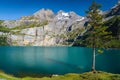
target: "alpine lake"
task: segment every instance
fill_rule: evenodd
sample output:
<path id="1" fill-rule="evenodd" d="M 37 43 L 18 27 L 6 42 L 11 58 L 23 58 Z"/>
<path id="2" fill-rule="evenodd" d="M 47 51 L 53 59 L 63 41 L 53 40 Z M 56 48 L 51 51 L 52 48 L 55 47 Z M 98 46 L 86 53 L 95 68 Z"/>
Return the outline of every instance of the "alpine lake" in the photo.
<path id="1" fill-rule="evenodd" d="M 52 74 L 58 74 L 75 73 L 81 73 L 86 72 L 91 70 L 92 62 L 92 50 L 91 48 L 79 47 L 21 47 L 13 46 L 15 47 L 7 46 L 1 46 L 0 49 L 0 70 L 4 71 L 6 73 L 13 74 L 13 75 L 28 74 L 43 74 L 47 75 Z M 104 71 L 114 73 L 120 74 L 120 50 L 118 49 L 105 49 L 103 53 L 99 54 L 98 52 L 96 55 L 96 70 Z"/>

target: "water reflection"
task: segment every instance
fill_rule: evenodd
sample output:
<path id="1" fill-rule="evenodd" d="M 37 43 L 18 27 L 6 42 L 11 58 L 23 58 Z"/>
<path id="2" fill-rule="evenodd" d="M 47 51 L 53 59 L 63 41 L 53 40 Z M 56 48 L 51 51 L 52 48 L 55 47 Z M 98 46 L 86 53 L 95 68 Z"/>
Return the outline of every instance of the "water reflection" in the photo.
<path id="1" fill-rule="evenodd" d="M 7 72 L 12 73 L 27 72 L 41 73 L 46 74 L 58 74 L 71 73 L 75 72 L 76 73 L 81 73 L 87 71 L 88 71 L 91 69 L 92 57 L 91 49 L 87 48 L 73 47 L 0 47 L 0 69 L 1 69 Z M 98 55 L 96 61 L 97 59 L 96 66 L 98 70 L 102 70 L 115 73 L 120 73 L 120 62 L 119 64 L 120 58 L 120 53 L 119 55 L 120 50 L 108 50 L 103 53 L 105 54 L 102 54 Z"/>

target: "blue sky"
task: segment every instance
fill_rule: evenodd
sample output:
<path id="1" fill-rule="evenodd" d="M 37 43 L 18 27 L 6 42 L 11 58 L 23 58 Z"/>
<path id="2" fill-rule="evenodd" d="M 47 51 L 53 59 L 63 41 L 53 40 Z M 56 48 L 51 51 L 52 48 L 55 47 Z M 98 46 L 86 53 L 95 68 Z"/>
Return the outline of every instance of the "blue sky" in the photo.
<path id="1" fill-rule="evenodd" d="M 22 16 L 32 15 L 33 13 L 43 8 L 48 9 L 50 9 L 54 11 L 55 13 L 59 11 L 60 10 L 67 11 L 65 12 L 72 11 L 73 11 L 82 16 L 85 16 L 85 12 L 84 11 L 88 9 L 88 8 L 91 4 L 93 0 L 0 0 L 0 20 L 13 20 L 18 19 Z M 118 0 L 94 0 L 98 3 L 102 4 L 102 8 L 100 9 L 104 10 L 108 10 L 109 9 L 116 4 Z"/>

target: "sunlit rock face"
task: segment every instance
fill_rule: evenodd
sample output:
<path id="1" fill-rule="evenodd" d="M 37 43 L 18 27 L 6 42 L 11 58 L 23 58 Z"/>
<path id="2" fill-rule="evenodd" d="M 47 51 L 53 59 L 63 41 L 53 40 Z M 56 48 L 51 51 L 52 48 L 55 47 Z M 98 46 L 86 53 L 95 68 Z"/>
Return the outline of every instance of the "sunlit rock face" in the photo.
<path id="1" fill-rule="evenodd" d="M 10 28 L 12 28 L 16 26 L 20 26 L 20 23 L 22 22 L 15 20 L 6 20 L 1 24 L 4 26 Z"/>
<path id="2" fill-rule="evenodd" d="M 37 17 L 38 19 L 39 17 L 39 20 L 42 20 L 40 21 L 45 20 L 51 21 L 52 19 L 52 17 L 53 19 L 55 15 L 52 10 L 48 9 L 42 9 L 33 14 L 33 16 Z"/>
<path id="3" fill-rule="evenodd" d="M 10 45 L 27 46 L 58 46 L 64 45 L 60 43 L 62 43 L 66 40 L 60 36 L 62 35 L 66 36 L 66 33 L 69 32 L 70 32 L 76 29 L 84 29 L 84 25 L 86 21 L 86 18 L 78 15 L 74 12 L 73 11 L 69 12 L 65 12 L 61 10 L 56 13 L 53 13 L 53 11 L 49 9 L 42 9 L 32 14 L 34 15 L 28 16 L 24 16 L 17 20 L 7 20 L 2 23 L 2 25 L 8 28 L 10 28 L 12 29 L 17 27 L 18 29 L 12 31 L 16 32 L 16 34 L 10 33 L 8 35 L 8 40 L 9 40 L 11 44 Z M 46 25 L 45 23 L 46 21 Z M 44 26 L 43 24 L 44 22 Z"/>

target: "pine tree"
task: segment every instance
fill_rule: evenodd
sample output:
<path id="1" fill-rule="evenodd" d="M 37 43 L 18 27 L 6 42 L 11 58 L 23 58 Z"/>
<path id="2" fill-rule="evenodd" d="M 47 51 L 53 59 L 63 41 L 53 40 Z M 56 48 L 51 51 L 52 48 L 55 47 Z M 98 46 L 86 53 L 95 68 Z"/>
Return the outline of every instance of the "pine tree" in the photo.
<path id="1" fill-rule="evenodd" d="M 88 31 L 87 35 L 86 33 L 87 37 L 85 40 L 85 45 L 89 47 L 93 48 L 93 56 L 92 71 L 96 72 L 94 71 L 96 71 L 95 68 L 95 64 L 96 52 L 96 48 L 107 48 L 108 46 L 108 44 L 107 43 L 111 40 L 112 36 L 111 37 L 111 32 L 107 32 L 106 28 L 107 30 L 108 27 L 107 26 L 103 26 L 104 21 L 103 23 L 103 17 L 100 13 L 99 7 L 100 9 L 101 5 L 96 3 L 97 2 L 93 2 L 91 6 L 89 8 L 87 12 L 86 10 L 87 16 L 88 20 L 89 18 L 88 23 Z"/>

